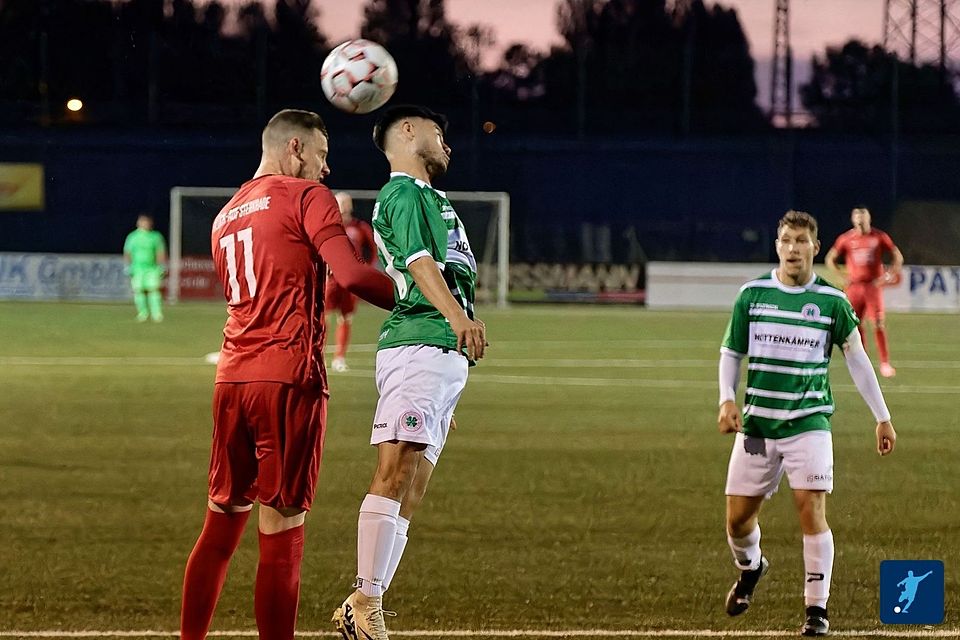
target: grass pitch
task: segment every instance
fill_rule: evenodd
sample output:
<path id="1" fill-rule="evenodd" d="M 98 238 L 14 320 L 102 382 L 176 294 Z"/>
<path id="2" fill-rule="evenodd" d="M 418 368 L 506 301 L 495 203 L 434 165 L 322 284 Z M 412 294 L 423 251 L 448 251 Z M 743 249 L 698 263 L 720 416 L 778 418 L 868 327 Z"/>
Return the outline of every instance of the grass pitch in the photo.
<path id="1" fill-rule="evenodd" d="M 726 313 L 652 312 L 633 308 L 522 307 L 484 312 L 493 347 L 470 379 L 456 416 L 460 427 L 450 438 L 422 510 L 413 521 L 409 546 L 386 604 L 401 613 L 391 624 L 396 629 L 633 629 L 796 630 L 803 621 L 801 534 L 785 483 L 762 515 L 764 550 L 773 563 L 748 614 L 732 620 L 723 613 L 723 597 L 735 577 L 723 529 L 723 486 L 731 439 L 716 433 L 716 361 Z M 0 630 L 177 629 L 182 568 L 202 524 L 211 427 L 210 404 L 214 369 L 202 357 L 219 348 L 224 305 L 183 304 L 169 309 L 164 324 L 136 324 L 132 306 L 0 302 L 0 494 L 4 515 L 0 533 Z M 889 320 L 895 379 L 882 382 L 900 438 L 895 454 L 881 460 L 874 451 L 873 418 L 855 391 L 839 355 L 834 361 L 836 489 L 827 506 L 838 549 L 830 607 L 834 630 L 878 629 L 878 563 L 884 559 L 943 559 L 947 575 L 947 629 L 960 626 L 960 417 L 960 348 L 957 316 L 893 315 Z M 330 421 L 318 498 L 308 520 L 299 629 L 328 630 L 330 612 L 349 591 L 355 568 L 355 516 L 375 464 L 375 452 L 367 443 L 375 401 L 372 347 L 382 314 L 366 306 L 357 314 L 348 375 L 331 375 Z M 212 628 L 253 630 L 252 590 L 256 560 L 255 527 L 251 525 L 236 557 Z"/>

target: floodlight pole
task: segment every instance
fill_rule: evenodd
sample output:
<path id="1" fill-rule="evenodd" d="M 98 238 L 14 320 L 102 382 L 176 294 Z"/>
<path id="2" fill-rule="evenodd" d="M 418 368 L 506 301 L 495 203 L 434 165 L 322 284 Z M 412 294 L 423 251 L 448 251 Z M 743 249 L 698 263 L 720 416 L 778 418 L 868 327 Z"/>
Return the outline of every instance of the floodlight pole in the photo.
<path id="1" fill-rule="evenodd" d="M 951 71 L 952 63 L 956 64 L 960 58 L 960 0 L 886 0 L 883 25 L 883 48 L 915 66 L 918 62 L 937 62 L 946 81 Z"/>
<path id="2" fill-rule="evenodd" d="M 774 57 L 771 75 L 771 120 L 778 116 L 782 116 L 786 127 L 790 128 L 792 124 L 793 99 L 792 52 L 790 41 L 789 0 L 775 0 L 774 45 Z"/>

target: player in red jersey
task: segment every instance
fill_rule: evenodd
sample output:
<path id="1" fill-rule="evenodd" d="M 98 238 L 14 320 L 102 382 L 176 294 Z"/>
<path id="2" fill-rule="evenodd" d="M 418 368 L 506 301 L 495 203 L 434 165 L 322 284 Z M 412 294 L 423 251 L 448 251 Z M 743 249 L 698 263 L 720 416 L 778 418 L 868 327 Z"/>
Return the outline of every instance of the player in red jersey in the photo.
<path id="1" fill-rule="evenodd" d="M 893 377 L 897 371 L 890 365 L 884 318 L 884 306 L 881 287 L 898 277 L 903 264 L 903 256 L 888 234 L 871 226 L 871 215 L 868 209 L 860 207 L 852 209 L 851 218 L 853 228 L 839 236 L 825 258 L 826 266 L 845 279 L 847 296 L 859 318 L 874 322 L 877 347 L 879 354 L 881 376 Z M 889 270 L 884 270 L 883 256 L 886 252 L 892 256 Z M 843 257 L 847 273 L 845 275 L 838 266 L 837 259 Z M 859 326 L 864 345 L 866 341 L 864 325 Z"/>
<path id="2" fill-rule="evenodd" d="M 290 640 L 294 637 L 303 550 L 303 523 L 315 494 L 325 428 L 327 389 L 322 353 L 325 334 L 323 318 L 324 281 L 328 266 L 344 288 L 385 309 L 394 307 L 393 285 L 389 278 L 359 260 L 345 232 L 334 196 L 320 182 L 329 172 L 327 131 L 319 115 L 308 111 L 284 110 L 273 116 L 262 133 L 262 160 L 253 178 L 244 184 L 213 221 L 211 238 L 214 263 L 224 286 L 228 313 L 217 371 L 213 403 L 214 426 L 206 520 L 185 568 L 180 638 L 194 640 L 205 638 L 232 557 L 255 501 L 259 501 L 259 560 L 255 590 L 255 614 L 261 640 Z"/>
<path id="3" fill-rule="evenodd" d="M 336 340 L 335 356 L 331 363 L 331 367 L 334 371 L 343 372 L 348 370 L 345 358 L 350 338 L 352 317 L 357 305 L 356 297 L 337 282 L 335 278 L 328 276 L 325 293 L 325 308 L 328 313 L 338 312 L 337 326 L 335 334 Z M 376 257 L 376 247 L 371 226 L 364 221 L 353 217 L 353 201 L 351 196 L 345 192 L 337 192 L 335 196 L 341 212 L 344 228 L 358 255 L 366 262 L 373 262 Z"/>

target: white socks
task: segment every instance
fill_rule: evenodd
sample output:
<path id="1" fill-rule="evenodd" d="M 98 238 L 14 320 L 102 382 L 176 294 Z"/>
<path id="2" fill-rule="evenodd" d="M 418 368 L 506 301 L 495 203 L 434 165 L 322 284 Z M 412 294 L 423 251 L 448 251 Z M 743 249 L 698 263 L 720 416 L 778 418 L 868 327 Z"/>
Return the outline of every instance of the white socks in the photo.
<path id="1" fill-rule="evenodd" d="M 760 544 L 761 534 L 759 524 L 755 529 L 746 536 L 741 538 L 734 538 L 728 534 L 727 540 L 734 557 L 735 563 L 738 569 L 743 570 L 755 570 L 760 567 L 761 561 L 761 555 Z"/>
<path id="2" fill-rule="evenodd" d="M 394 549 L 401 503 L 386 497 L 367 494 L 361 504 L 358 522 L 358 568 L 357 572 L 358 586 L 362 593 L 369 597 L 380 597 L 385 589 L 384 585 Z"/>
<path id="3" fill-rule="evenodd" d="M 828 530 L 819 534 L 803 536 L 803 551 L 805 571 L 805 585 L 804 590 L 805 606 L 815 606 L 826 608 L 829 596 L 834 556 L 834 544 L 832 531 Z M 736 566 L 741 570 L 755 570 L 760 566 L 761 558 L 760 541 L 761 535 L 759 526 L 743 538 L 737 538 L 728 535 L 728 543 L 733 554 Z"/>
<path id="4" fill-rule="evenodd" d="M 815 606 L 826 608 L 829 596 L 834 556 L 834 543 L 832 531 L 828 530 L 818 534 L 803 536 L 803 551 L 805 571 L 805 585 L 804 590 L 805 606 Z"/>
<path id="5" fill-rule="evenodd" d="M 382 588 L 383 593 L 387 591 L 393 579 L 408 541 L 408 530 L 410 525 L 410 521 L 398 515 L 396 533 L 394 541 L 392 553 L 383 583 Z"/>

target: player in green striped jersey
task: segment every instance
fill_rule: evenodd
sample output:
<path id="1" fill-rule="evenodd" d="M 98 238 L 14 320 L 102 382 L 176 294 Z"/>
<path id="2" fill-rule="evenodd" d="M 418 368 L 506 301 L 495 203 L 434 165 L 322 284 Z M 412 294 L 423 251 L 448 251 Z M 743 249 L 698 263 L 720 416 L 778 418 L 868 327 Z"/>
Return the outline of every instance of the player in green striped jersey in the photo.
<path id="1" fill-rule="evenodd" d="M 137 228 L 126 237 L 123 252 L 127 271 L 130 277 L 138 321 L 143 322 L 152 317 L 153 321 L 158 322 L 163 321 L 162 304 L 160 289 L 163 276 L 166 270 L 167 259 L 165 242 L 161 233 L 153 229 L 153 218 L 146 213 L 138 215 Z"/>
<path id="2" fill-rule="evenodd" d="M 434 188 L 431 180 L 445 173 L 452 153 L 445 141 L 446 118 L 422 107 L 401 104 L 385 111 L 374 128 L 374 141 L 387 157 L 391 169 L 390 180 L 380 191 L 373 211 L 372 226 L 381 264 L 394 283 L 396 305 L 382 326 L 378 344 L 376 379 L 379 396 L 370 442 L 378 448 L 378 468 L 359 510 L 357 588 L 334 613 L 333 621 L 345 640 L 388 640 L 381 600 L 395 573 L 407 543 L 411 516 L 420 504 L 453 422 L 453 411 L 466 382 L 468 364 L 483 357 L 486 344 L 484 324 L 473 316 L 477 266 L 464 227 L 445 193 Z"/>
<path id="3" fill-rule="evenodd" d="M 807 213 L 790 211 L 779 222 L 776 243 L 780 266 L 773 271 L 742 286 L 722 345 L 719 370 L 720 390 L 719 430 L 723 433 L 737 433 L 728 469 L 726 489 L 728 542 L 741 575 L 726 597 L 726 613 L 738 616 L 748 608 L 757 583 L 770 566 L 761 551 L 758 518 L 764 500 L 774 495 L 784 472 L 793 491 L 803 536 L 806 620 L 801 632 L 806 636 L 825 636 L 829 630 L 827 609 L 834 553 L 833 537 L 825 516 L 826 496 L 833 488 L 833 453 L 829 419 L 835 410 L 827 372 L 834 345 L 841 348 L 855 385 L 876 418 L 877 451 L 882 456 L 892 452 L 897 438 L 878 381 L 861 341 L 856 314 L 843 293 L 813 273 L 813 261 L 820 248 L 816 220 Z M 742 412 L 735 401 L 741 359 L 748 359 L 747 388 Z"/>

